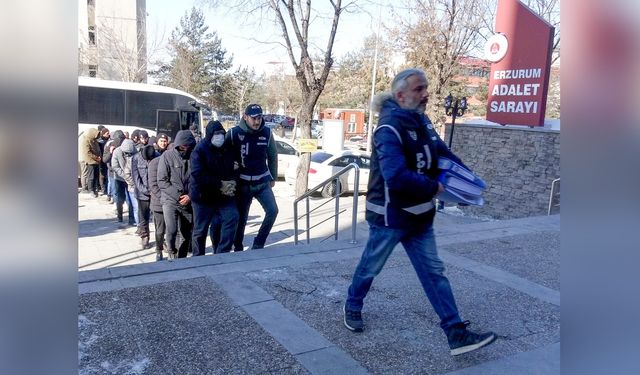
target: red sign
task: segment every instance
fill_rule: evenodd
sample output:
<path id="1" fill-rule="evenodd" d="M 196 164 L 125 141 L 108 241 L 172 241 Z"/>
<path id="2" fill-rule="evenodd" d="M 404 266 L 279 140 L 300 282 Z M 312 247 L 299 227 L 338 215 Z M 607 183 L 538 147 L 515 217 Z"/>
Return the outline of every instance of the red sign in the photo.
<path id="1" fill-rule="evenodd" d="M 487 120 L 505 125 L 543 126 L 546 106 L 554 28 L 525 5 L 516 0 L 499 0 L 496 21 L 496 34 L 488 40 L 485 49 L 486 59 L 492 62 L 488 91 Z"/>

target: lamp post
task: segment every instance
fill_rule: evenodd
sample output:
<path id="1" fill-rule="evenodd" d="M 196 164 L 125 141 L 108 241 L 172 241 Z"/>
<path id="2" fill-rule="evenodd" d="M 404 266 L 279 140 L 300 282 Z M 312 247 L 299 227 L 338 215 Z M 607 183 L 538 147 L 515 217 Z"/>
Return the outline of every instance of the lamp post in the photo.
<path id="1" fill-rule="evenodd" d="M 462 116 L 467 108 L 467 101 L 465 96 L 460 99 L 454 98 L 450 93 L 445 99 L 444 107 L 446 112 L 446 116 L 452 116 L 452 124 L 451 129 L 448 146 L 451 150 L 452 141 L 454 130 L 456 117 Z"/>
<path id="2" fill-rule="evenodd" d="M 465 96 L 460 99 L 454 98 L 450 93 L 445 99 L 444 107 L 446 112 L 446 116 L 452 116 L 452 122 L 451 129 L 448 146 L 450 150 L 451 149 L 456 117 L 462 116 L 467 108 L 467 101 Z M 438 199 L 437 211 L 444 209 L 444 201 Z"/>

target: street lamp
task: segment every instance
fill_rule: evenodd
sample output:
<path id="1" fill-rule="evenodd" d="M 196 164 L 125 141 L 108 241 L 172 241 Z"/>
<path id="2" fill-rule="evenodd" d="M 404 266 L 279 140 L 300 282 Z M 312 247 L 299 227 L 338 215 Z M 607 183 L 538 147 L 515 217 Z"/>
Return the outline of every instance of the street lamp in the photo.
<path id="1" fill-rule="evenodd" d="M 452 116 L 452 123 L 448 146 L 451 150 L 452 141 L 454 130 L 456 117 L 462 116 L 467 108 L 467 101 L 465 96 L 460 99 L 454 98 L 450 93 L 445 99 L 444 107 L 446 111 L 446 116 Z"/>

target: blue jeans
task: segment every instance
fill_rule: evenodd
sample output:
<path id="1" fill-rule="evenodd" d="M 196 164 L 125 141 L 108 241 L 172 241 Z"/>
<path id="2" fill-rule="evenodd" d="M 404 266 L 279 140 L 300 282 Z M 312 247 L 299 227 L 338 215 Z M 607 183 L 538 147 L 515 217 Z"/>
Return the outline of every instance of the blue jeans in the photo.
<path id="1" fill-rule="evenodd" d="M 125 188 L 126 201 L 129 208 L 129 224 L 139 226 L 138 209 L 138 202 L 134 192 L 129 191 L 128 185 L 126 190 Z"/>
<path id="2" fill-rule="evenodd" d="M 213 252 L 215 254 L 231 251 L 238 222 L 238 214 L 235 200 L 230 200 L 214 205 L 200 204 L 192 201 L 194 220 L 194 224 L 192 242 L 192 248 L 193 256 L 205 255 L 206 238 L 209 231 L 212 240 Z"/>
<path id="3" fill-rule="evenodd" d="M 404 229 L 396 229 L 370 224 L 368 240 L 359 263 L 356 268 L 351 285 L 348 290 L 348 297 L 346 301 L 346 309 L 356 311 L 361 311 L 363 307 L 363 301 L 367 294 L 375 277 L 379 274 L 391 253 L 398 243 L 402 243 L 421 283 L 427 297 L 441 321 L 440 325 L 446 333 L 453 324 L 461 322 L 453 294 L 448 280 L 444 275 L 444 265 L 437 253 L 435 238 L 431 226 L 426 230 Z"/>
<path id="4" fill-rule="evenodd" d="M 239 219 L 234 242 L 234 249 L 237 251 L 243 251 L 243 242 L 246 224 L 250 208 L 253 198 L 256 198 L 265 212 L 265 216 L 259 229 L 258 233 L 254 239 L 252 248 L 263 248 L 267 238 L 275 222 L 278 212 L 277 204 L 271 187 L 269 182 L 254 184 L 248 184 L 240 182 L 237 194 L 237 199 Z"/>
<path id="5" fill-rule="evenodd" d="M 115 189 L 116 191 L 115 184 L 115 178 L 112 174 L 112 172 L 110 172 L 108 173 L 107 194 L 108 196 L 113 198 L 115 195 Z"/>

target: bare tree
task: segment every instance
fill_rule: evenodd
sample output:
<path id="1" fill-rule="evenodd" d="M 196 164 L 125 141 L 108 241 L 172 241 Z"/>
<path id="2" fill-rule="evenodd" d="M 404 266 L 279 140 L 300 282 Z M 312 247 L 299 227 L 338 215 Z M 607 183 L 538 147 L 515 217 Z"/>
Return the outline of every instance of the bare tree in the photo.
<path id="1" fill-rule="evenodd" d="M 429 78 L 429 90 L 430 96 L 427 112 L 437 127 L 441 128 L 445 121 L 445 117 L 441 107 L 444 97 L 454 90 L 456 83 L 452 79 L 460 73 L 459 58 L 470 55 L 472 51 L 478 51 L 483 40 L 480 32 L 485 21 L 482 3 L 475 0 L 411 0 L 406 3 L 406 7 L 413 10 L 411 16 L 401 16 L 400 13 L 407 15 L 406 8 L 398 12 L 399 26 L 395 31 L 397 37 L 404 47 L 406 61 L 408 65 L 421 67 L 426 71 Z"/>
<path id="2" fill-rule="evenodd" d="M 88 36 L 83 34 L 83 40 L 82 47 L 79 52 L 79 71 L 82 72 L 84 64 L 94 64 L 99 66 L 98 76 L 129 82 L 146 82 L 148 66 L 147 62 L 161 50 L 162 38 L 150 40 L 147 39 L 146 23 L 143 19 L 139 20 L 135 28 L 131 27 L 131 23 L 115 22 L 113 18 L 106 17 L 98 20 L 95 27 L 94 39 L 90 41 Z M 149 33 L 149 35 L 160 35 L 157 33 Z"/>
<path id="3" fill-rule="evenodd" d="M 355 0 L 344 5 L 342 0 L 330 0 L 328 4 L 323 4 L 319 7 L 312 7 L 312 0 L 242 0 L 232 2 L 234 11 L 247 13 L 253 17 L 259 16 L 260 20 L 272 20 L 281 31 L 279 44 L 285 48 L 295 74 L 302 97 L 302 102 L 297 117 L 297 125 L 300 129 L 302 138 L 311 138 L 311 122 L 314 109 L 319 98 L 325 87 L 326 82 L 334 62 L 332 53 L 335 38 L 341 14 L 351 8 L 355 7 Z M 310 154 L 304 152 L 300 158 L 296 182 L 296 193 L 298 197 L 306 191 L 308 184 L 308 173 L 310 162 Z M 312 36 L 311 29 L 312 24 L 325 18 L 330 20 L 330 26 L 326 32 L 326 44 L 322 47 L 316 49 Z M 214 7 L 223 6 L 228 9 L 230 1 L 209 0 L 205 1 Z M 318 22 L 318 29 L 323 26 Z M 316 59 L 316 53 L 321 56 Z"/>

